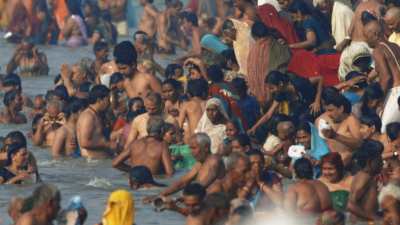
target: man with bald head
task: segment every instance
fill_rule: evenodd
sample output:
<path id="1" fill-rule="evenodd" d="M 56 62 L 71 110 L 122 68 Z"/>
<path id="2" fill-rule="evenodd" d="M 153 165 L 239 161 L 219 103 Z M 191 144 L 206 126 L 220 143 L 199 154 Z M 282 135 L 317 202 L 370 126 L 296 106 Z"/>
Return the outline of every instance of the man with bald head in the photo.
<path id="1" fill-rule="evenodd" d="M 389 9 L 385 15 L 384 19 L 385 23 L 392 34 L 390 35 L 389 40 L 391 42 L 395 43 L 400 46 L 400 8 L 398 7 L 393 7 Z"/>
<path id="2" fill-rule="evenodd" d="M 386 125 L 393 122 L 400 122 L 400 112 L 398 107 L 392 107 L 397 104 L 397 100 L 400 96 L 400 66 L 399 62 L 400 56 L 400 48 L 398 45 L 385 40 L 383 36 L 383 26 L 378 20 L 374 20 L 364 21 L 364 34 L 366 38 L 366 41 L 373 50 L 373 59 L 375 63 L 375 70 L 379 77 L 380 84 L 386 96 L 385 107 L 381 118 L 382 120 L 382 132 L 384 133 L 386 129 Z"/>

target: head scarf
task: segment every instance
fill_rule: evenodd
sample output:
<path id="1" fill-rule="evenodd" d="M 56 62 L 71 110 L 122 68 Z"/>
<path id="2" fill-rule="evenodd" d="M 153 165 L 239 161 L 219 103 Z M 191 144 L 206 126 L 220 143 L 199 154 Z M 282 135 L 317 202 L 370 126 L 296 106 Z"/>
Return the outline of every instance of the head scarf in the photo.
<path id="1" fill-rule="evenodd" d="M 215 53 L 217 53 L 219 54 L 228 49 L 228 46 L 222 43 L 218 37 L 214 35 L 210 34 L 206 34 L 201 38 L 201 42 L 200 42 L 202 47 Z"/>
<path id="2" fill-rule="evenodd" d="M 118 190 L 111 193 L 111 194 L 108 200 L 107 205 L 102 221 L 103 225 L 130 225 L 134 224 L 135 219 L 135 215 L 134 200 L 130 192 L 123 190 Z"/>

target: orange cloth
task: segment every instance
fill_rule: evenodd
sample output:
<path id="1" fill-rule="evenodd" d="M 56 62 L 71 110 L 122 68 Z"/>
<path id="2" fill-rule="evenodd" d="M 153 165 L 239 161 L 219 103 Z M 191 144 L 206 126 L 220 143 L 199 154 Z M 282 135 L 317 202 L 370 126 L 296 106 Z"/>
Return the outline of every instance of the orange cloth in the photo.
<path id="1" fill-rule="evenodd" d="M 54 13 L 56 20 L 58 26 L 61 31 L 63 30 L 65 24 L 65 20 L 66 18 L 69 14 L 66 3 L 64 0 L 55 0 Z M 60 32 L 60 39 L 62 39 L 62 32 Z"/>

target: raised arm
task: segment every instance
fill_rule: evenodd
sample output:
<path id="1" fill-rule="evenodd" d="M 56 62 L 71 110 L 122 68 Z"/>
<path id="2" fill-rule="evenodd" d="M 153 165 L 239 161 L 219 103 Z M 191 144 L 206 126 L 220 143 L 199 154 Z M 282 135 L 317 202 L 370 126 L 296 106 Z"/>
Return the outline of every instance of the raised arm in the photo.
<path id="1" fill-rule="evenodd" d="M 56 132 L 55 134 L 55 138 L 51 149 L 53 158 L 57 158 L 56 159 L 60 158 L 60 157 L 62 153 L 65 148 L 65 144 L 67 135 L 64 129 L 63 128 L 59 128 Z"/>
<path id="2" fill-rule="evenodd" d="M 130 156 L 131 153 L 130 148 L 127 148 L 115 158 L 112 161 L 112 167 L 128 173 L 130 170 L 130 166 L 128 166 L 125 162 Z"/>
<path id="3" fill-rule="evenodd" d="M 174 169 L 173 164 L 168 146 L 167 144 L 164 144 L 162 155 L 162 160 L 165 172 L 166 172 L 166 175 L 170 177 L 171 176 L 174 174 Z"/>

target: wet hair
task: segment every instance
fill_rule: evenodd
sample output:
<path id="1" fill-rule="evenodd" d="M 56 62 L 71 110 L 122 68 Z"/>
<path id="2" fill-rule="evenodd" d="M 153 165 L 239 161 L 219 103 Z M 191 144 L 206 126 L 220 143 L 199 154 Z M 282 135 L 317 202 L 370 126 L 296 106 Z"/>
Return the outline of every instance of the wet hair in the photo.
<path id="1" fill-rule="evenodd" d="M 277 86 L 281 84 L 285 84 L 289 83 L 289 76 L 278 71 L 271 71 L 265 79 L 265 83 L 275 85 Z"/>
<path id="2" fill-rule="evenodd" d="M 37 127 L 41 119 L 42 119 L 44 115 L 42 114 L 36 114 L 32 120 L 32 132 L 35 133 L 36 133 L 37 129 Z"/>
<path id="3" fill-rule="evenodd" d="M 222 31 L 228 30 L 235 29 L 234 22 L 233 24 L 232 20 L 228 19 L 226 20 L 225 20 L 222 27 Z"/>
<path id="4" fill-rule="evenodd" d="M 254 39 L 258 39 L 263 38 L 270 36 L 271 31 L 268 28 L 264 23 L 260 21 L 256 21 L 252 26 L 251 30 L 251 34 Z"/>
<path id="5" fill-rule="evenodd" d="M 326 155 L 322 157 L 321 161 L 321 165 L 323 165 L 324 163 L 328 163 L 333 164 L 339 175 L 340 179 L 342 179 L 344 175 L 344 164 L 340 154 L 336 152 L 331 152 Z"/>
<path id="6" fill-rule="evenodd" d="M 46 92 L 45 99 L 47 101 L 49 101 L 53 99 L 56 95 L 55 96 L 55 91 L 53 90 L 49 90 Z"/>
<path id="7" fill-rule="evenodd" d="M 400 123 L 398 122 L 393 122 L 388 124 L 387 124 L 386 128 L 386 132 L 388 137 L 391 141 L 393 141 L 399 137 L 400 133 Z"/>
<path id="8" fill-rule="evenodd" d="M 201 184 L 197 183 L 191 183 L 184 188 L 183 193 L 184 196 L 196 196 L 201 200 L 203 200 L 205 198 L 206 194 L 206 190 Z"/>
<path id="9" fill-rule="evenodd" d="M 297 132 L 300 131 L 304 131 L 308 133 L 309 134 L 311 134 L 311 127 L 308 121 L 302 121 L 298 124 L 297 128 Z"/>
<path id="10" fill-rule="evenodd" d="M 143 31 L 139 30 L 135 32 L 133 36 L 133 40 L 135 41 L 137 40 L 137 36 L 139 35 L 143 37 L 144 38 L 144 42 L 148 42 L 148 40 L 149 38 L 147 33 Z"/>
<path id="11" fill-rule="evenodd" d="M 208 94 L 208 84 L 206 80 L 202 79 L 197 79 L 193 80 L 189 80 L 187 86 L 187 90 L 188 94 L 192 97 L 195 97 L 206 98 Z"/>
<path id="12" fill-rule="evenodd" d="M 231 83 L 232 85 L 235 89 L 237 91 L 241 93 L 247 93 L 248 87 L 246 82 L 244 78 L 234 78 Z"/>
<path id="13" fill-rule="evenodd" d="M 354 78 L 359 77 L 367 77 L 360 72 L 356 71 L 352 71 L 348 73 L 345 77 L 345 81 L 348 81 Z M 364 88 L 363 89 L 367 87 L 368 85 L 369 84 L 365 81 L 362 81 L 356 84 L 354 84 L 360 88 Z"/>
<path id="14" fill-rule="evenodd" d="M 375 21 L 379 21 L 378 20 L 374 15 L 367 11 L 363 11 L 361 15 L 361 21 L 364 26 L 371 22 Z"/>
<path id="15" fill-rule="evenodd" d="M 3 102 L 6 107 L 9 107 L 11 104 L 17 97 L 20 93 L 20 92 L 16 90 L 12 90 L 5 93 L 5 94 L 3 98 Z"/>
<path id="16" fill-rule="evenodd" d="M 163 132 L 164 123 L 165 123 L 163 119 L 161 117 L 157 116 L 151 116 L 147 122 L 147 132 L 149 136 L 152 136 L 161 137 Z"/>
<path id="17" fill-rule="evenodd" d="M 176 130 L 176 129 L 175 125 L 174 125 L 170 123 L 164 122 L 162 130 L 162 136 L 164 136 L 167 132 Z"/>
<path id="18" fill-rule="evenodd" d="M 102 40 L 95 42 L 95 44 L 93 46 L 93 52 L 95 53 L 105 49 L 108 49 L 108 43 Z"/>
<path id="19" fill-rule="evenodd" d="M 66 118 L 68 119 L 72 114 L 76 114 L 77 113 L 81 110 L 85 108 L 83 103 L 82 100 L 75 98 L 72 100 L 64 107 L 63 112 Z"/>
<path id="20" fill-rule="evenodd" d="M 178 92 L 183 90 L 183 88 L 182 83 L 174 79 L 167 79 L 163 81 L 162 86 L 167 85 L 168 85 L 172 86 L 175 91 Z"/>
<path id="21" fill-rule="evenodd" d="M 359 149 L 353 154 L 353 158 L 354 164 L 358 169 L 363 169 L 367 166 L 367 162 L 376 159 L 380 158 L 383 151 L 384 147 L 381 142 L 376 141 L 372 140 L 364 140 L 364 141 Z"/>
<path id="22" fill-rule="evenodd" d="M 235 136 L 233 140 L 239 141 L 238 142 L 242 147 L 249 146 L 251 147 L 251 141 L 250 137 L 246 134 L 239 134 Z"/>
<path id="23" fill-rule="evenodd" d="M 165 72 L 165 74 L 164 74 L 167 79 L 171 78 L 175 75 L 175 71 L 178 69 L 184 70 L 183 69 L 183 67 L 179 64 L 170 64 L 166 67 Z"/>
<path id="24" fill-rule="evenodd" d="M 115 46 L 113 54 L 115 58 L 116 63 L 119 64 L 128 65 L 132 65 L 137 63 L 137 53 L 135 48 L 133 44 L 129 41 L 125 41 L 121 42 Z"/>
<path id="25" fill-rule="evenodd" d="M 64 101 L 68 101 L 69 97 L 68 91 L 67 90 L 65 86 L 64 85 L 60 85 L 56 87 L 55 87 L 54 91 L 54 95 L 60 98 Z"/>
<path id="26" fill-rule="evenodd" d="M 215 83 L 222 82 L 224 79 L 224 74 L 221 67 L 218 65 L 215 64 L 210 66 L 207 69 L 207 73 L 208 77 L 211 81 Z"/>
<path id="27" fill-rule="evenodd" d="M 352 108 L 351 104 L 347 99 L 347 98 L 340 94 L 336 94 L 332 93 L 330 94 L 326 94 L 323 99 L 326 105 L 332 105 L 336 107 L 342 107 L 343 105 L 344 113 L 348 114 L 351 113 Z"/>
<path id="28" fill-rule="evenodd" d="M 144 102 L 142 98 L 140 97 L 134 97 L 136 98 L 132 98 L 128 100 L 128 108 L 131 109 L 133 105 L 137 102 L 141 102 L 143 106 L 144 104 Z"/>
<path id="29" fill-rule="evenodd" d="M 24 205 L 22 212 L 27 212 L 33 209 L 38 208 L 43 206 L 43 205 L 55 200 L 60 200 L 61 196 L 60 192 L 56 186 L 52 184 L 48 184 L 44 183 L 45 184 L 42 184 L 33 191 L 32 195 L 25 200 Z"/>
<path id="30" fill-rule="evenodd" d="M 92 85 L 92 83 L 90 82 L 85 82 L 83 83 L 79 86 L 79 90 L 80 92 L 89 93 L 90 89 Z"/>
<path id="31" fill-rule="evenodd" d="M 7 160 L 6 165 L 9 166 L 12 164 L 12 157 L 18 153 L 21 149 L 25 148 L 27 147 L 21 144 L 16 142 L 17 143 L 13 143 L 9 145 L 8 144 L 7 153 Z"/>
<path id="32" fill-rule="evenodd" d="M 312 9 L 303 1 L 299 0 L 297 1 L 293 1 L 291 5 L 289 6 L 288 11 L 291 13 L 295 13 L 299 12 L 304 15 L 312 15 Z"/>
<path id="33" fill-rule="evenodd" d="M 370 127 L 374 126 L 376 131 L 380 132 L 379 131 L 381 130 L 382 124 L 381 120 L 377 114 L 371 114 L 367 115 L 362 115 L 360 119 L 360 123 L 363 124 L 368 125 L 366 126 Z"/>
<path id="34" fill-rule="evenodd" d="M 377 83 L 370 83 L 372 84 L 368 85 L 364 92 L 363 96 L 361 98 L 361 111 L 362 115 L 375 114 L 375 109 L 372 109 L 368 108 L 368 102 L 372 100 L 379 100 L 383 98 L 384 96 L 383 90 L 382 90 L 381 86 Z"/>
<path id="35" fill-rule="evenodd" d="M 27 142 L 26 138 L 22 132 L 20 131 L 12 131 L 6 135 L 5 139 L 11 139 L 12 144 L 13 143 L 16 143 L 23 146 L 23 147 L 27 147 Z"/>
<path id="36" fill-rule="evenodd" d="M 150 92 L 146 95 L 145 100 L 146 100 L 151 102 L 155 104 L 156 105 L 160 106 L 163 102 L 162 100 L 162 96 L 158 93 L 154 92 Z"/>
<path id="37" fill-rule="evenodd" d="M 3 82 L 3 86 L 7 87 L 12 86 L 16 86 L 20 87 L 21 85 L 21 79 L 18 75 L 14 73 L 9 73 L 11 74 L 6 74 L 8 75 L 4 77 Z"/>
<path id="38" fill-rule="evenodd" d="M 193 26 L 197 27 L 198 25 L 198 18 L 196 14 L 191 12 L 186 11 L 182 13 L 181 14 L 182 18 L 187 21 L 193 24 Z"/>
<path id="39" fill-rule="evenodd" d="M 221 67 L 225 69 L 229 69 L 228 68 L 227 66 L 229 61 L 230 61 L 235 64 L 238 64 L 236 56 L 234 50 L 230 48 L 231 49 L 227 49 L 221 52 L 221 55 L 223 59 L 221 63 Z"/>
<path id="40" fill-rule="evenodd" d="M 195 139 L 197 143 L 200 147 L 200 149 L 205 150 L 211 151 L 210 150 L 211 144 L 211 140 L 208 134 L 199 132 L 201 133 L 196 133 L 193 135 L 192 135 L 191 139 Z"/>
<path id="41" fill-rule="evenodd" d="M 246 155 L 250 158 L 252 156 L 259 156 L 263 161 L 264 159 L 264 155 L 260 150 L 254 149 L 249 150 L 247 153 L 246 151 Z"/>
<path id="42" fill-rule="evenodd" d="M 110 85 L 118 83 L 124 80 L 124 75 L 122 73 L 116 72 L 112 74 L 110 78 Z"/>
<path id="43" fill-rule="evenodd" d="M 309 179 L 309 180 L 313 179 L 313 168 L 312 164 L 309 159 L 303 158 L 299 158 L 301 159 L 296 160 L 294 164 L 294 169 L 296 176 L 297 177 L 301 179 Z"/>
<path id="44" fill-rule="evenodd" d="M 89 104 L 94 104 L 98 101 L 103 99 L 109 96 L 110 91 L 106 86 L 102 85 L 96 85 L 90 90 L 89 95 Z"/>

